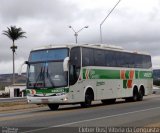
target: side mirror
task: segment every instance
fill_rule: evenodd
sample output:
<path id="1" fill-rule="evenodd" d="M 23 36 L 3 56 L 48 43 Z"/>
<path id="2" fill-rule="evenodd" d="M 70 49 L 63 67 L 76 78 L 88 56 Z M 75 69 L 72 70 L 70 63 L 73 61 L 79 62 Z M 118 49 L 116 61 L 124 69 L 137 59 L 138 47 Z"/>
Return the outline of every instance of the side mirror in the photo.
<path id="1" fill-rule="evenodd" d="M 68 66 L 69 62 L 69 57 L 66 57 L 63 62 L 63 69 L 65 72 L 69 70 L 69 66 L 68 68 L 69 64 Z"/>
<path id="2" fill-rule="evenodd" d="M 19 69 L 18 74 L 19 75 L 21 75 L 23 66 L 26 64 L 28 65 L 29 63 L 30 62 L 26 61 L 22 63 Z"/>

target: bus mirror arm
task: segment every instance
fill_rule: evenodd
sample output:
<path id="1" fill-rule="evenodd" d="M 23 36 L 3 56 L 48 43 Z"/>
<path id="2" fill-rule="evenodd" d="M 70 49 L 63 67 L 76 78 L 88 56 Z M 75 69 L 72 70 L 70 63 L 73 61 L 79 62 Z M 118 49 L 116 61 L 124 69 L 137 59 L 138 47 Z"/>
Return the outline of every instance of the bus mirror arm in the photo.
<path id="1" fill-rule="evenodd" d="M 63 69 L 65 72 L 69 70 L 69 66 L 68 68 L 69 64 L 69 57 L 66 57 L 63 62 Z"/>
<path id="2" fill-rule="evenodd" d="M 22 69 L 25 64 L 27 64 L 28 66 L 29 62 L 28 61 L 24 61 L 21 65 L 18 72 L 18 75 L 21 75 L 22 73 Z"/>
<path id="3" fill-rule="evenodd" d="M 28 65 L 29 63 L 30 62 L 26 61 L 23 63 Z"/>

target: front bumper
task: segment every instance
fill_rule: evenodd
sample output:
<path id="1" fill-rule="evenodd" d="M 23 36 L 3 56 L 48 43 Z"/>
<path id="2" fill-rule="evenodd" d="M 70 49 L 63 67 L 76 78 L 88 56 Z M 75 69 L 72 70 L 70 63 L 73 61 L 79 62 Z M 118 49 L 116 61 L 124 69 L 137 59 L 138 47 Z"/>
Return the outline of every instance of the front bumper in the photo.
<path id="1" fill-rule="evenodd" d="M 59 104 L 64 104 L 69 102 L 68 99 L 68 97 L 66 93 L 65 95 L 57 96 L 51 96 L 45 97 L 41 97 L 27 96 L 27 101 L 28 103 L 39 104 L 46 104 L 50 103 Z"/>

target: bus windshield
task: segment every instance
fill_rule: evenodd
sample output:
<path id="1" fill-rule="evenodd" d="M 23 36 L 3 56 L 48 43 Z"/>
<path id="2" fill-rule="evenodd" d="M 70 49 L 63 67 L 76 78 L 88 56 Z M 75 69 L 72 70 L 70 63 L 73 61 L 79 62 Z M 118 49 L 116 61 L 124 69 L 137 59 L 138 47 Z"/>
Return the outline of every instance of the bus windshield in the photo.
<path id="1" fill-rule="evenodd" d="M 48 50 L 38 51 L 32 52 L 29 59 L 28 70 L 28 79 L 27 84 L 28 88 L 40 88 L 63 87 L 68 85 L 68 78 L 67 74 L 69 73 L 63 71 L 63 62 L 64 58 L 68 56 L 68 49 L 54 49 L 56 50 L 51 49 L 53 50 Z"/>
<path id="2" fill-rule="evenodd" d="M 66 48 L 61 48 L 59 49 L 55 49 L 39 50 L 31 52 L 29 59 L 29 62 L 33 62 L 44 61 L 51 61 L 60 60 L 64 60 L 64 58 L 68 56 L 68 49 Z"/>

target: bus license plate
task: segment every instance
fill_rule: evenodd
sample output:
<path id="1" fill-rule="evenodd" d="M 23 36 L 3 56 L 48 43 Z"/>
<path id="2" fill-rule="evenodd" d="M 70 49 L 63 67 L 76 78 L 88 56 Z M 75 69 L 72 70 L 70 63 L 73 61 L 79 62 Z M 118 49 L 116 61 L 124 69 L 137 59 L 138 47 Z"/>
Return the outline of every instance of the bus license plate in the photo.
<path id="1" fill-rule="evenodd" d="M 42 103 L 49 103 L 48 99 L 41 99 Z"/>

